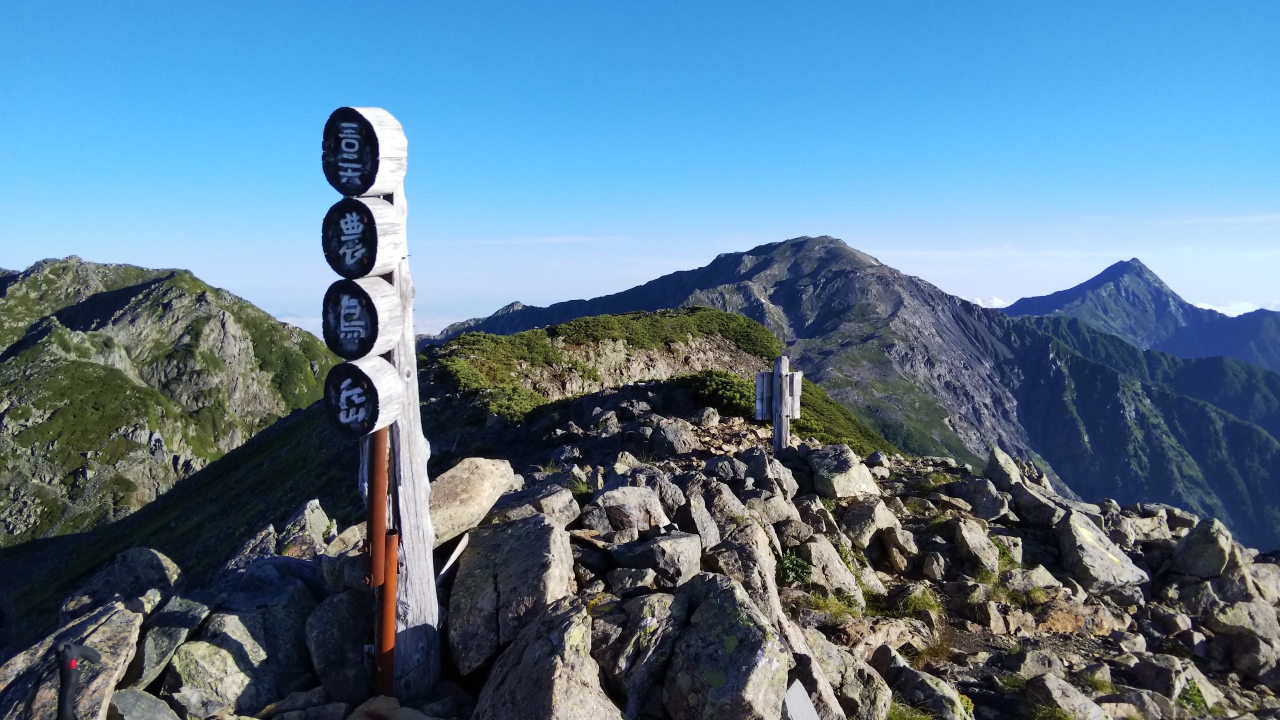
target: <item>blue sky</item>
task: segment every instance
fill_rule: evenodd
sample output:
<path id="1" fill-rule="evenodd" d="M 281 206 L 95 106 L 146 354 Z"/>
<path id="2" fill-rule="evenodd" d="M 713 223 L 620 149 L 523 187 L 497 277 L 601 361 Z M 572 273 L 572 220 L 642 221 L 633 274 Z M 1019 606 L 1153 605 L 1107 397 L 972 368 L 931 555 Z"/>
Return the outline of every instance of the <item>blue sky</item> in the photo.
<path id="1" fill-rule="evenodd" d="M 1121 258 L 1139 257 L 1190 301 L 1226 308 L 1280 305 L 1280 3 L 697 2 L 549 2 L 6 3 L 0 11 L 0 121 L 5 171 L 0 177 L 0 267 L 22 268 L 39 259 L 74 254 L 96 261 L 187 268 L 280 316 L 313 327 L 324 290 L 334 277 L 319 253 L 319 222 L 336 195 L 325 183 L 318 163 L 319 135 L 328 112 L 341 105 L 382 105 L 402 120 L 410 141 L 410 238 L 420 333 L 518 301 L 540 304 L 613 292 L 729 252 L 802 235 L 830 234 L 959 296 L 1005 301 L 1071 286 Z"/>

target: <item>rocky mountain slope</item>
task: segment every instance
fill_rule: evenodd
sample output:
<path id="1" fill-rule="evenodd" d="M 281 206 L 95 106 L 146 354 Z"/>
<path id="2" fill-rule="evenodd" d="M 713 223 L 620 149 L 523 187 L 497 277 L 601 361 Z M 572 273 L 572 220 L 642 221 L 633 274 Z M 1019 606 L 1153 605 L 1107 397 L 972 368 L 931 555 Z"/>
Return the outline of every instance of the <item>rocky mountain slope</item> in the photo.
<path id="1" fill-rule="evenodd" d="M 1153 349 L 1184 358 L 1230 357 L 1274 371 L 1280 371 L 1280 312 L 1258 310 L 1234 318 L 1213 310 L 1195 307 L 1181 298 L 1136 258 L 1126 262 L 1118 262 L 1091 279 L 1075 287 L 1045 296 L 1021 299 L 1002 310 L 1012 316 L 1063 316 L 1077 318 L 1105 333 L 1115 335 L 1142 349 Z"/>
<path id="2" fill-rule="evenodd" d="M 320 381 L 334 359 L 310 334 L 283 324 L 234 295 L 205 284 L 186 271 L 97 264 L 74 258 L 42 261 L 23 272 L 0 277 L 0 546 L 55 534 L 85 530 L 133 512 L 279 418 L 320 398 Z"/>
<path id="3" fill-rule="evenodd" d="M 1160 504 L 1079 503 L 1054 493 L 1044 475 L 996 450 L 977 473 L 948 458 L 909 459 L 885 451 L 862 457 L 847 446 L 790 438 L 788 450 L 771 457 L 769 427 L 695 403 L 680 384 L 669 382 L 606 389 L 575 398 L 575 410 L 541 426 L 518 423 L 543 439 L 551 458 L 544 468 L 517 474 L 506 461 L 467 457 L 433 480 L 432 514 L 438 521 L 438 561 L 468 541 L 440 584 L 444 679 L 422 697 L 372 697 L 367 648 L 374 637 L 361 526 L 330 521 L 320 503 L 304 502 L 279 526 L 241 532 L 236 545 L 172 543 L 176 557 L 142 546 L 125 550 L 64 597 L 61 627 L 0 664 L 0 718 L 50 717 L 57 696 L 50 647 L 66 639 L 96 647 L 104 658 L 85 669 L 85 690 L 76 698 L 79 717 L 172 718 L 254 717 L 284 720 L 519 720 L 704 719 L 929 720 L 1268 718 L 1280 717 L 1280 568 L 1274 557 L 1240 545 L 1219 522 Z M 266 444 L 260 436 L 209 469 L 236 457 L 249 464 Z M 124 523 L 136 522 L 198 484 L 185 484 Z M 623 421 L 652 432 L 620 433 Z"/>
<path id="4" fill-rule="evenodd" d="M 487 332 L 511 332 L 584 313 L 676 305 L 706 305 L 759 320 L 786 343 L 794 364 L 898 448 L 921 455 L 948 455 L 978 465 L 990 441 L 1021 458 L 1038 461 L 1061 491 L 1095 499 L 1112 495 L 1122 502 L 1169 502 L 1220 518 L 1251 543 L 1280 548 L 1280 498 L 1273 492 L 1280 442 L 1254 423 L 1273 423 L 1277 377 L 1236 364 L 1215 366 L 1213 361 L 1186 363 L 1173 370 L 1176 358 L 1119 349 L 1097 330 L 1018 320 L 949 295 L 921 280 L 896 271 L 830 237 L 797 239 L 720 256 L 706 267 L 671 274 L 616 295 L 543 307 L 513 307 L 466 327 Z"/>

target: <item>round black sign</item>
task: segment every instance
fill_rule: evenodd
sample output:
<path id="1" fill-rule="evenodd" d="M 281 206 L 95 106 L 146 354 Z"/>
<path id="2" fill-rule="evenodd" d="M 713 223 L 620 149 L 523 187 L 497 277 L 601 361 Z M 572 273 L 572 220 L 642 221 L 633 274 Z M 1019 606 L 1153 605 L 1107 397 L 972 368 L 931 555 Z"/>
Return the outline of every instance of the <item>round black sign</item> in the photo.
<path id="1" fill-rule="evenodd" d="M 344 360 L 353 360 L 366 356 L 372 351 L 378 336 L 378 314 L 373 302 L 366 291 L 357 283 L 351 280 L 340 280 L 331 285 L 324 298 L 322 313 L 323 337 L 329 349 Z"/>
<path id="2" fill-rule="evenodd" d="M 335 424 L 347 433 L 356 436 L 365 436 L 375 428 L 379 412 L 378 392 L 371 379 L 356 366 L 350 363 L 344 363 L 333 367 L 326 377 L 324 397 L 328 414 Z"/>
<path id="3" fill-rule="evenodd" d="M 324 219 L 322 227 L 322 245 L 325 258 L 333 270 L 344 278 L 352 279 L 367 276 L 372 269 L 376 260 L 377 244 L 377 229 L 373 214 L 365 204 L 355 199 L 344 198 L 330 208 Z"/>
<path id="4" fill-rule="evenodd" d="M 379 145 L 376 133 L 370 122 L 354 108 L 344 107 L 334 111 L 326 122 L 322 143 L 322 164 L 324 173 L 331 186 L 344 195 L 350 197 L 363 195 L 374 185 L 379 167 Z"/>

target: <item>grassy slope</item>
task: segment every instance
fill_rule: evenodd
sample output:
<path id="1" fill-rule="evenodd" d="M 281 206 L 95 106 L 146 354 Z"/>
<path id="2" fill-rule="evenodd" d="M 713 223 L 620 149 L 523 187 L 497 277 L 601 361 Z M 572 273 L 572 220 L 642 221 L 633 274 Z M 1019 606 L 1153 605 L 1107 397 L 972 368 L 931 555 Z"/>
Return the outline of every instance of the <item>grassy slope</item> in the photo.
<path id="1" fill-rule="evenodd" d="M 421 358 L 425 365 L 437 361 L 452 389 L 472 398 L 481 411 L 469 413 L 469 425 L 478 425 L 491 412 L 512 421 L 524 419 L 531 411 L 547 403 L 548 399 L 520 384 L 522 372 L 539 366 L 590 377 L 596 370 L 572 360 L 551 341 L 558 339 L 573 347 L 609 340 L 624 340 L 633 348 L 648 349 L 685 341 L 690 336 L 721 335 L 745 351 L 771 363 L 783 346 L 767 329 L 750 319 L 708 308 L 700 308 L 580 318 L 560 325 L 503 336 L 475 333 L 460 335 Z M 802 419 L 792 427 L 795 433 L 829 442 L 846 442 L 864 455 L 879 449 L 894 453 L 896 448 L 845 408 L 832 400 L 822 388 L 806 380 L 802 394 Z M 750 418 L 754 412 L 754 383 L 727 373 L 711 371 L 677 380 L 705 402 L 724 412 Z"/>

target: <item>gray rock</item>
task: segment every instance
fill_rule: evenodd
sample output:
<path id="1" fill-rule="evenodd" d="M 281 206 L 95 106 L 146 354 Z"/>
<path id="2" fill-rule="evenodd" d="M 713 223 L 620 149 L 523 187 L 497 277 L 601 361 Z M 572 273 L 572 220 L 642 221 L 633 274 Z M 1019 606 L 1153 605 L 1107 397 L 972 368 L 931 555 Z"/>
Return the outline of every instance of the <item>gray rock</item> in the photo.
<path id="1" fill-rule="evenodd" d="M 329 518 L 321 507 L 318 500 L 312 499 L 296 512 L 287 522 L 279 533 L 277 540 L 277 555 L 310 560 L 323 554 L 327 545 L 325 536 L 330 524 Z"/>
<path id="2" fill-rule="evenodd" d="M 1171 700 L 1158 693 L 1145 689 L 1122 686 L 1118 686 L 1115 693 L 1100 697 L 1096 700 L 1100 705 L 1110 703 L 1124 703 L 1137 708 L 1140 717 L 1146 720 L 1174 720 L 1180 717 L 1180 711 Z"/>
<path id="3" fill-rule="evenodd" d="M 796 553 L 811 565 L 811 582 L 833 592 L 839 591 L 853 601 L 858 608 L 865 608 L 865 601 L 860 587 L 854 575 L 844 563 L 837 551 L 827 538 L 821 535 L 815 535 L 796 549 Z"/>
<path id="4" fill-rule="evenodd" d="M 890 708 L 892 692 L 883 679 L 861 659 L 830 642 L 817 630 L 806 628 L 803 633 L 814 659 L 822 669 L 831 685 L 841 707 L 849 720 L 884 720 Z"/>
<path id="5" fill-rule="evenodd" d="M 695 495 L 687 498 L 685 505 L 678 509 L 674 519 L 682 531 L 698 535 L 704 550 L 714 546 L 721 541 L 721 535 L 718 527 L 708 510 L 702 495 Z"/>
<path id="6" fill-rule="evenodd" d="M 986 529 L 975 521 L 967 518 L 963 518 L 956 521 L 954 540 L 957 549 L 961 556 L 978 570 L 993 573 L 999 573 L 999 552 L 988 536 Z"/>
<path id="7" fill-rule="evenodd" d="M 598 662 L 607 684 L 616 696 L 623 699 L 623 716 L 630 719 L 640 717 L 647 703 L 661 700 L 661 684 L 678 636 L 687 624 L 689 612 L 688 597 L 684 595 L 653 594 L 628 601 L 606 617 L 617 624 L 616 632 L 607 633 L 607 641 L 598 643 L 593 638 L 592 656 Z M 592 627 L 597 623 L 604 618 L 597 618 Z"/>
<path id="8" fill-rule="evenodd" d="M 177 716 L 167 704 L 158 698 L 140 690 L 132 689 L 116 690 L 111 696 L 110 705 L 107 715 L 107 720 L 178 720 Z"/>
<path id="9" fill-rule="evenodd" d="M 973 720 L 973 716 L 966 711 L 957 691 L 941 679 L 913 668 L 890 645 L 881 645 L 875 650 L 870 663 L 897 695 L 901 697 L 903 703 L 930 713 L 938 720 Z"/>
<path id="10" fill-rule="evenodd" d="M 805 495 L 794 498 L 793 503 L 801 520 L 810 526 L 814 533 L 821 534 L 839 533 L 839 528 L 834 517 L 821 502 L 818 495 Z"/>
<path id="11" fill-rule="evenodd" d="M 814 487 L 819 496 L 832 498 L 857 497 L 878 497 L 881 492 L 869 470 L 846 444 L 838 444 L 825 446 L 810 453 L 807 459 L 812 472 Z"/>
<path id="12" fill-rule="evenodd" d="M 869 467 L 882 467 L 888 469 L 892 469 L 892 462 L 888 455 L 881 451 L 875 451 L 865 460 L 865 464 Z"/>
<path id="13" fill-rule="evenodd" d="M 1206 579 L 1218 576 L 1226 569 L 1232 550 L 1232 539 L 1230 533 L 1222 523 L 1212 517 L 1202 520 L 1185 536 L 1179 541 L 1169 571 L 1202 579 Z"/>
<path id="14" fill-rule="evenodd" d="M 706 428 L 715 427 L 719 425 L 720 420 L 720 416 L 717 410 L 711 407 L 704 407 L 695 414 L 695 421 L 700 426 Z"/>
<path id="15" fill-rule="evenodd" d="M 1042 489 L 1022 483 L 1018 483 L 1010 486 L 1009 492 L 1014 496 L 1014 507 L 1019 518 L 1023 522 L 1034 527 L 1056 527 L 1066 513 L 1065 509 L 1052 499 Z"/>
<path id="16" fill-rule="evenodd" d="M 1092 595 L 1125 585 L 1136 585 L 1149 582 L 1150 578 L 1091 521 L 1079 512 L 1071 511 L 1058 525 L 1061 559 L 1063 566 L 1070 569 L 1076 581 Z"/>
<path id="17" fill-rule="evenodd" d="M 1207 705 L 1211 707 L 1221 702 L 1223 696 L 1193 664 L 1171 655 L 1154 654 L 1142 658 L 1130 671 L 1137 686 L 1158 693 L 1171 700 L 1176 700 L 1189 683 L 1194 681 L 1201 692 Z"/>
<path id="18" fill-rule="evenodd" d="M 856 548 L 866 549 L 882 530 L 889 527 L 901 527 L 900 523 L 881 499 L 868 502 L 837 506 L 836 517 L 840 527 Z"/>
<path id="19" fill-rule="evenodd" d="M 1110 716 L 1087 696 L 1060 677 L 1054 674 L 1042 674 L 1027 681 L 1026 689 L 1027 697 L 1038 705 L 1059 710 L 1071 718 L 1081 720 L 1111 720 Z"/>
<path id="20" fill-rule="evenodd" d="M 747 522 L 747 508 L 733 493 L 727 485 L 714 479 L 704 477 L 689 485 L 685 495 L 690 498 L 697 496 L 701 497 L 707 511 L 715 523 L 722 538 L 739 526 Z"/>
<path id="21" fill-rule="evenodd" d="M 787 653 L 773 627 L 736 581 L 722 575 L 702 573 L 685 585 L 684 593 L 689 599 L 691 612 L 689 626 L 678 639 L 663 686 L 663 706 L 673 720 L 731 719 L 738 720 L 773 720 L 780 717 L 782 701 L 787 685 Z"/>
<path id="22" fill-rule="evenodd" d="M 472 457 L 466 458 L 431 482 L 430 506 L 431 518 L 436 534 L 435 543 L 437 547 L 476 526 L 486 517 L 501 496 L 516 489 L 515 474 L 508 461 Z"/>
<path id="23" fill-rule="evenodd" d="M 528 517 L 537 514 L 545 515 L 560 527 L 564 527 L 579 517 L 580 509 L 570 490 L 554 483 L 548 483 L 508 493 L 500 497 L 484 520 L 482 524 L 499 524 Z"/>
<path id="24" fill-rule="evenodd" d="M 709 571 L 719 573 L 739 583 L 762 614 L 775 629 L 781 628 L 784 617 L 776 582 L 776 560 L 764 530 L 758 525 L 751 523 L 738 528 L 703 556 L 703 568 Z"/>
<path id="25" fill-rule="evenodd" d="M 478 527 L 472 530 L 467 548 L 462 553 L 450 598 L 448 621 L 450 649 L 461 673 L 468 674 L 485 664 L 518 635 L 543 609 L 571 592 L 573 558 L 567 533 L 544 515 L 535 516 L 499 525 Z"/>
<path id="26" fill-rule="evenodd" d="M 935 551 L 926 554 L 922 567 L 921 572 L 924 577 L 935 582 L 942 582 L 945 578 L 947 566 L 944 557 L 939 553 Z"/>
<path id="27" fill-rule="evenodd" d="M 291 693 L 283 699 L 272 703 L 262 710 L 258 715 L 263 718 L 268 718 L 288 713 L 293 713 L 306 710 L 324 705 L 328 702 L 329 698 L 322 685 L 307 691 L 298 691 Z"/>
<path id="28" fill-rule="evenodd" d="M 364 663 L 364 646 L 373 643 L 373 597 L 367 593 L 351 590 L 329 597 L 312 612 L 306 623 L 306 643 L 314 669 L 320 678 L 324 691 L 335 701 L 357 705 L 370 698 L 371 682 Z"/>
<path id="29" fill-rule="evenodd" d="M 746 476 L 754 482 L 755 487 L 773 491 L 783 494 L 788 501 L 795 496 L 798 490 L 798 484 L 792 472 L 779 461 L 768 454 L 762 448 L 752 447 L 740 453 L 739 458 L 747 464 Z"/>
<path id="30" fill-rule="evenodd" d="M 101 663 L 87 663 L 81 677 L 81 687 L 75 698 L 74 713 L 77 718 L 98 720 L 107 717 L 109 698 L 124 675 L 135 650 L 144 616 L 132 611 L 119 601 L 112 601 L 81 615 L 29 649 L 16 655 L 0 666 L 0 718 L 7 720 L 54 720 L 57 716 L 57 700 L 59 684 L 58 660 L 53 648 L 64 641 L 91 647 L 101 655 Z"/>
<path id="31" fill-rule="evenodd" d="M 796 518 L 787 518 L 773 525 L 783 549 L 788 549 L 798 546 L 814 535 L 813 531 L 808 524 Z"/>
<path id="32" fill-rule="evenodd" d="M 619 567 L 652 569 L 656 572 L 661 586 L 669 589 L 678 587 L 698 573 L 702 549 L 701 541 L 698 536 L 681 532 L 674 532 L 647 540 L 642 540 L 615 546 L 611 550 L 614 561 Z"/>
<path id="33" fill-rule="evenodd" d="M 668 419 L 660 421 L 654 429 L 650 441 L 656 453 L 668 456 L 678 456 L 702 449 L 702 445 L 695 434 L 681 421 Z"/>
<path id="34" fill-rule="evenodd" d="M 997 548 L 1002 548 L 1008 556 L 1012 564 L 1019 566 L 1023 564 L 1024 556 L 1024 551 L 1022 538 L 1015 535 L 1008 535 L 991 533 L 989 536 L 992 542 L 996 544 Z"/>
<path id="35" fill-rule="evenodd" d="M 1008 589 L 1020 592 L 1029 592 L 1034 589 L 1062 588 L 1062 584 L 1042 565 L 1038 565 L 1028 570 L 1018 569 L 1012 569 L 1002 574 L 1002 580 Z"/>
<path id="36" fill-rule="evenodd" d="M 305 622 L 318 603 L 303 583 L 295 579 L 285 579 L 268 591 L 238 593 L 227 600 L 220 610 L 209 617 L 198 641 L 184 643 L 174 654 L 163 682 L 162 697 L 188 715 L 203 717 L 219 713 L 256 714 L 272 701 L 314 684 L 306 647 Z"/>
<path id="37" fill-rule="evenodd" d="M 591 655 L 591 620 L 584 602 L 570 595 L 554 601 L 534 614 L 495 663 L 479 696 L 471 720 L 523 720 L 527 718 L 559 718 L 565 720 L 622 720 L 623 715 L 603 691 L 599 683 L 600 668 Z"/>
<path id="38" fill-rule="evenodd" d="M 1280 623 L 1278 623 L 1275 608 L 1263 600 L 1259 599 L 1248 602 L 1239 602 L 1219 605 L 1206 614 L 1203 624 L 1215 633 L 1232 635 L 1247 634 L 1274 642 L 1280 642 Z"/>
<path id="39" fill-rule="evenodd" d="M 620 598 L 627 599 L 635 596 L 653 592 L 659 589 L 660 583 L 658 574 L 655 570 L 647 568 L 617 568 L 607 572 L 605 575 L 611 589 Z"/>
<path id="40" fill-rule="evenodd" d="M 1053 653 L 1041 650 L 1029 650 L 1018 653 L 1006 655 L 1002 661 L 1002 667 L 1026 679 L 1047 673 L 1059 676 L 1065 676 L 1065 670 L 1061 660 Z"/>
<path id="41" fill-rule="evenodd" d="M 125 601 L 145 595 L 149 590 L 156 589 L 166 598 L 179 584 L 182 574 L 178 566 L 164 554 L 150 548 L 133 548 L 121 552 L 114 561 L 92 576 L 75 592 L 64 601 L 61 607 L 61 617 L 64 625 L 79 616 L 111 602 L 118 597 Z"/>
<path id="42" fill-rule="evenodd" d="M 622 486 L 600 493 L 587 507 L 598 507 L 604 510 L 614 530 L 620 530 L 626 527 L 634 527 L 637 531 L 642 532 L 652 527 L 662 527 L 670 524 L 659 497 L 655 491 L 644 487 Z"/>
<path id="43" fill-rule="evenodd" d="M 997 446 L 992 445 L 987 466 L 983 473 L 984 477 L 990 479 L 1002 490 L 1009 491 L 1011 486 L 1023 484 L 1023 479 L 1021 473 L 1013 459 Z"/>
<path id="44" fill-rule="evenodd" d="M 237 574 L 247 569 L 251 564 L 260 559 L 274 556 L 276 552 L 278 537 L 273 525 L 269 525 L 254 536 L 241 545 L 228 561 L 223 566 L 219 572 L 219 577 Z"/>
<path id="45" fill-rule="evenodd" d="M 707 475 L 724 483 L 731 483 L 735 481 L 744 481 L 747 477 L 747 464 L 735 458 L 723 456 L 716 456 L 707 461 L 705 471 Z"/>
<path id="46" fill-rule="evenodd" d="M 957 497 L 969 503 L 973 515 L 984 520 L 995 520 L 1004 516 L 1009 512 L 1008 502 L 991 481 L 984 479 L 976 479 L 970 481 L 955 483 L 951 486 L 951 492 Z"/>
<path id="47" fill-rule="evenodd" d="M 140 646 L 140 657 L 133 662 L 139 669 L 139 675 L 129 683 L 129 687 L 140 689 L 146 688 L 161 674 L 180 645 L 184 643 L 209 614 L 210 608 L 197 601 L 175 595 L 148 620 L 143 641 Z"/>

